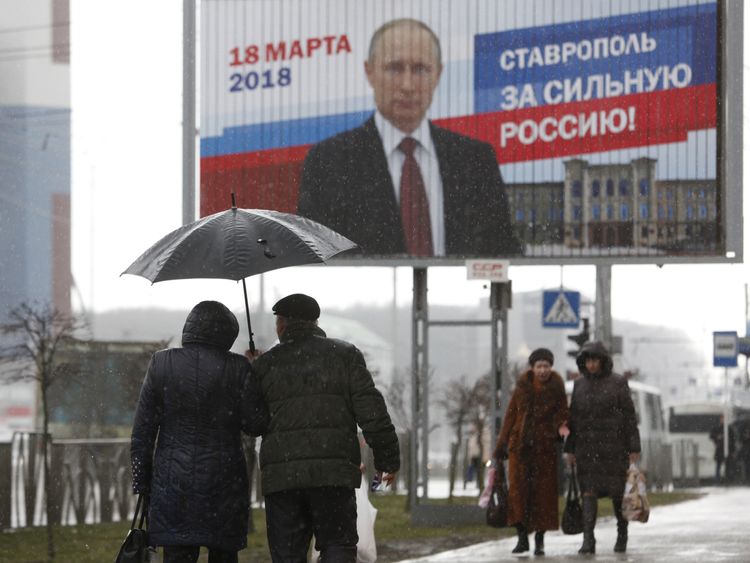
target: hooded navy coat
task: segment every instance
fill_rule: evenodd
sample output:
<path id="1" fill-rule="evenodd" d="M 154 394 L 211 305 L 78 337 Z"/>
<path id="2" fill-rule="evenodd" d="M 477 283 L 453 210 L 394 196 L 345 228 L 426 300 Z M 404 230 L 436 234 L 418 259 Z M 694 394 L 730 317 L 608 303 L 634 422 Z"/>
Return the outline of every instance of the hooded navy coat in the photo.
<path id="1" fill-rule="evenodd" d="M 140 394 L 131 440 L 131 456 L 134 492 L 150 494 L 149 527 L 150 542 L 154 545 L 176 545 L 205 546 L 228 551 L 238 551 L 246 546 L 249 505 L 247 472 L 240 439 L 240 431 L 259 436 L 267 423 L 267 410 L 261 398 L 259 385 L 246 358 L 228 351 L 238 334 L 238 324 L 234 315 L 219 302 L 201 302 L 190 312 L 183 331 L 182 348 L 158 351 L 152 358 Z"/>

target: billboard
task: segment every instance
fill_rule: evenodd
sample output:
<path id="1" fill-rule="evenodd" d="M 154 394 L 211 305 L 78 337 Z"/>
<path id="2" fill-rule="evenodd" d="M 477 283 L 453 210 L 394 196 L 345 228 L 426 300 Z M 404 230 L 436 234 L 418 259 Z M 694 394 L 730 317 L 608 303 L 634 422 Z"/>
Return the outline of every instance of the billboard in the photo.
<path id="1" fill-rule="evenodd" d="M 227 209 L 233 191 L 240 206 L 299 213 L 329 226 L 358 243 L 362 251 L 351 260 L 387 263 L 452 263 L 469 258 L 511 258 L 514 263 L 715 261 L 741 258 L 741 150 L 741 121 L 721 123 L 722 110 L 740 103 L 741 85 L 727 89 L 727 64 L 726 56 L 739 57 L 726 44 L 726 8 L 741 14 L 741 3 L 706 1 L 533 0 L 497 2 L 472 0 L 362 1 L 354 4 L 345 0 L 212 0 L 201 3 L 201 77 L 200 212 L 202 216 Z"/>

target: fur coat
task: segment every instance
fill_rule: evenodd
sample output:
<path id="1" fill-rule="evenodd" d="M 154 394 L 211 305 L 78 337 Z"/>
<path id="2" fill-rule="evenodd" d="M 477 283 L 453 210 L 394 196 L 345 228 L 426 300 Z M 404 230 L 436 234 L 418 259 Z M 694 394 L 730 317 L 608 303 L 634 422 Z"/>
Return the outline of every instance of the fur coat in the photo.
<path id="1" fill-rule="evenodd" d="M 539 387 L 534 386 L 533 373 L 530 368 L 519 377 L 507 410 L 498 440 L 498 451 L 507 448 L 509 459 L 508 481 L 509 497 L 508 525 L 524 523 L 529 530 L 554 530 L 558 528 L 558 429 L 568 419 L 568 409 L 563 378 L 556 372 L 552 372 L 549 379 Z"/>

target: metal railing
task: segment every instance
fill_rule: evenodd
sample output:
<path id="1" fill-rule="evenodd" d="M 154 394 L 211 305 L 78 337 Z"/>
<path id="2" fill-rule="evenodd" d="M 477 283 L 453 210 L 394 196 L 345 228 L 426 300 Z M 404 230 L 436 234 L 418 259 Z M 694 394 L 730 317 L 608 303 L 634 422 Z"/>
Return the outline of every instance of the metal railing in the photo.
<path id="1" fill-rule="evenodd" d="M 59 439 L 47 440 L 50 482 L 50 519 L 62 525 L 89 524 L 127 520 L 132 517 L 137 498 L 132 492 L 132 477 L 130 463 L 130 438 L 107 438 L 103 439 Z M 43 452 L 45 441 L 41 432 L 15 432 L 10 442 L 0 442 L 0 530 L 45 525 L 46 521 Z M 252 441 L 245 445 L 246 462 L 253 465 L 251 495 L 257 504 L 262 501 L 257 457 L 249 454 L 256 444 Z"/>
<path id="2" fill-rule="evenodd" d="M 66 525 L 85 523 L 114 522 L 129 518 L 134 508 L 134 497 L 131 492 L 131 475 L 129 463 L 130 440 L 126 438 L 44 440 L 42 433 L 16 432 L 9 443 L 0 443 L 0 525 L 1 529 L 46 525 L 46 511 L 43 463 L 43 449 L 47 444 L 50 481 L 50 517 L 54 522 Z"/>

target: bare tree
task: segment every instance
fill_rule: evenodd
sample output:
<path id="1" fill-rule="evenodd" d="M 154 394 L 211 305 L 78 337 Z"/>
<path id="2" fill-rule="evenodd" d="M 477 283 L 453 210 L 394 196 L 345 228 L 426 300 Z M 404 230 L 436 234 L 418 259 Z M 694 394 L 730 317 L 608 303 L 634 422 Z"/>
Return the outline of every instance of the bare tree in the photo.
<path id="1" fill-rule="evenodd" d="M 48 392 L 51 385 L 65 374 L 67 364 L 60 362 L 57 356 L 63 342 L 72 339 L 77 332 L 85 327 L 84 320 L 61 312 L 48 304 L 24 302 L 9 312 L 7 325 L 0 325 L 0 333 L 7 337 L 0 346 L 0 358 L 9 363 L 11 367 L 3 377 L 5 383 L 26 380 L 34 380 L 38 385 L 41 400 L 42 430 L 44 439 L 43 456 L 43 476 L 45 500 L 48 561 L 54 561 L 55 553 L 51 513 L 51 491 L 49 471 L 49 448 L 51 440 L 48 434 L 49 422 Z"/>
<path id="2" fill-rule="evenodd" d="M 393 376 L 390 384 L 384 385 L 384 398 L 388 406 L 388 410 L 400 438 L 400 448 L 402 461 L 399 479 L 405 479 L 407 490 L 411 490 L 411 476 L 410 465 L 411 461 L 409 457 L 411 436 L 414 419 L 411 412 L 410 374 L 409 370 L 398 370 Z M 410 510 L 410 496 L 406 495 L 406 511 Z M 394 483 L 394 491 L 398 484 Z"/>
<path id="3" fill-rule="evenodd" d="M 437 402 L 444 408 L 447 421 L 455 432 L 455 440 L 451 444 L 449 474 L 449 499 L 453 499 L 458 463 L 458 454 L 461 448 L 464 428 L 471 410 L 473 399 L 472 387 L 466 382 L 466 376 L 462 376 L 458 379 L 450 381 L 444 389 L 442 398 Z"/>
<path id="4" fill-rule="evenodd" d="M 477 468 L 477 477 L 480 488 L 484 485 L 484 467 L 485 451 L 483 438 L 488 428 L 489 415 L 491 396 L 489 373 L 476 380 L 471 390 L 471 400 L 469 412 L 469 422 L 475 430 L 478 449 L 478 455 L 480 462 Z"/>

